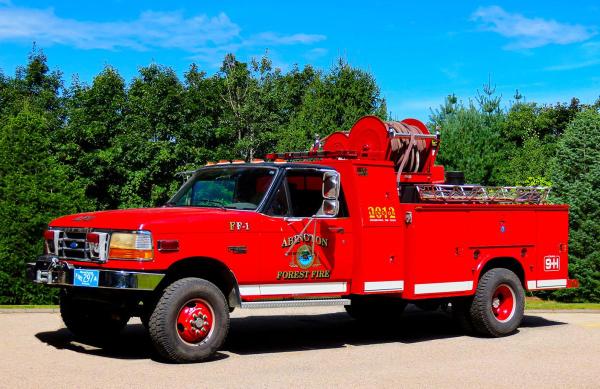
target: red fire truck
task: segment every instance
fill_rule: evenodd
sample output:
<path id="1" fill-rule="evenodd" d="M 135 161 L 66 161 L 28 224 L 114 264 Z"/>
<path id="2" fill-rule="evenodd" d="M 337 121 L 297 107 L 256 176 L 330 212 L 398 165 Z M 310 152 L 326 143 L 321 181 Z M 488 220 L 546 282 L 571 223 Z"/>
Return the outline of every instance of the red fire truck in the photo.
<path id="1" fill-rule="evenodd" d="M 54 219 L 45 233 L 45 254 L 27 266 L 32 281 L 60 288 L 60 312 L 67 328 L 81 337 L 106 337 L 119 332 L 133 315 L 140 317 L 160 355 L 177 362 L 202 361 L 212 356 L 222 345 L 228 333 L 230 312 L 236 307 L 247 308 L 328 305 L 344 305 L 351 316 L 359 320 L 392 320 L 409 303 L 430 307 L 445 306 L 467 330 L 495 338 L 513 333 L 523 318 L 525 291 L 574 287 L 578 281 L 568 279 L 568 206 L 546 204 L 548 189 L 525 187 L 487 187 L 465 184 L 463 176 L 434 164 L 440 143 L 439 134 L 433 134 L 417 119 L 388 123 L 370 115 L 359 120 L 349 132 L 334 132 L 307 152 L 271 154 L 264 160 L 220 162 L 196 170 L 164 207 L 83 213 Z"/>

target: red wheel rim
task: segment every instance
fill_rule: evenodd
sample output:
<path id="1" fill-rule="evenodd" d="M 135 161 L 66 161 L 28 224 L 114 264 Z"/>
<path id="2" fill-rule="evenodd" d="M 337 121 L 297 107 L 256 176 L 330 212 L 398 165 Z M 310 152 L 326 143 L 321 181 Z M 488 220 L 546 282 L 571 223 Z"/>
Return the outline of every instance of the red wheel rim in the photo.
<path id="1" fill-rule="evenodd" d="M 492 297 L 491 306 L 492 311 L 496 319 L 501 322 L 505 322 L 510 320 L 513 316 L 515 312 L 516 306 L 516 301 L 515 294 L 513 290 L 509 285 L 505 284 L 500 284 L 496 289 Z"/>
<path id="2" fill-rule="evenodd" d="M 180 310 L 177 317 L 176 329 L 181 339 L 188 343 L 197 344 L 202 342 L 209 338 L 212 333 L 214 326 L 214 313 L 210 305 L 206 301 L 199 299 L 194 299 L 187 302 Z"/>

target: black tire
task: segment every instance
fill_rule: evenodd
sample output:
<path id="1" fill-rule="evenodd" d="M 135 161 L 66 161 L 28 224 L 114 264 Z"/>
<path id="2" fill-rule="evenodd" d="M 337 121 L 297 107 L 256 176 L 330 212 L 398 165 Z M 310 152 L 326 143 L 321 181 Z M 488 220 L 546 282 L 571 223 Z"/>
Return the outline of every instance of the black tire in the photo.
<path id="1" fill-rule="evenodd" d="M 75 335 L 81 338 L 93 340 L 108 340 L 112 337 L 116 336 L 125 326 L 131 317 L 125 310 L 106 304 L 87 300 L 77 299 L 76 297 L 68 295 L 63 291 L 60 295 L 60 311 L 62 319 L 66 327 Z"/>
<path id="2" fill-rule="evenodd" d="M 180 363 L 199 362 L 206 360 L 215 354 L 225 341 L 229 328 L 229 308 L 223 293 L 211 282 L 197 278 L 184 278 L 174 282 L 165 289 L 157 303 L 149 319 L 149 333 L 155 348 L 161 356 L 172 361 Z M 184 323 L 186 328 L 179 320 L 186 309 L 201 309 L 195 306 L 196 303 L 202 304 L 202 308 L 210 317 L 208 322 L 205 314 L 204 320 L 199 319 L 201 324 Z M 197 342 L 188 342 L 183 338 L 192 331 L 198 332 L 207 331 L 205 337 Z M 205 329 L 205 323 L 209 323 L 209 330 Z"/>
<path id="3" fill-rule="evenodd" d="M 524 313 L 524 290 L 519 279 L 516 274 L 509 270 L 504 268 L 496 268 L 488 271 L 481 277 L 474 297 L 470 307 L 470 313 L 471 321 L 476 332 L 484 336 L 499 337 L 513 333 L 521 323 Z"/>
<path id="4" fill-rule="evenodd" d="M 351 305 L 346 305 L 345 308 L 346 312 L 354 319 L 362 321 L 372 321 L 378 319 L 399 319 L 401 316 L 407 304 L 405 301 L 397 299 L 392 300 L 390 299 L 374 299 L 365 298 L 361 299 L 352 299 Z"/>

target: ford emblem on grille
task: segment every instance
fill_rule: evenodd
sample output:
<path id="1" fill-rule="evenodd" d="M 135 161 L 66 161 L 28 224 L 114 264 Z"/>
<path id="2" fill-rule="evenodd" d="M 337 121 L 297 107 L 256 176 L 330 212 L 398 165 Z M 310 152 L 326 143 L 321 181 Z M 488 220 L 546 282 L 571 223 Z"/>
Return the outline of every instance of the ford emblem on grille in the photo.
<path id="1" fill-rule="evenodd" d="M 74 241 L 70 243 L 69 246 L 72 249 L 76 249 L 78 246 L 77 242 Z"/>

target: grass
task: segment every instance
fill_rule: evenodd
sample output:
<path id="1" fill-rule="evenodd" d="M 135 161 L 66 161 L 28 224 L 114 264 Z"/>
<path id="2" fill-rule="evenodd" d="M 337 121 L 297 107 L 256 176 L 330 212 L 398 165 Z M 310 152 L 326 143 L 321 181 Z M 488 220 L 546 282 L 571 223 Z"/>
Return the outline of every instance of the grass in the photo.
<path id="1" fill-rule="evenodd" d="M 58 305 L 0 305 L 0 309 L 54 309 L 58 308 Z"/>
<path id="2" fill-rule="evenodd" d="M 589 309 L 600 310 L 600 303 L 565 303 L 548 300 L 542 300 L 538 298 L 532 297 L 527 297 L 526 300 L 525 309 L 532 310 L 556 310 Z"/>

